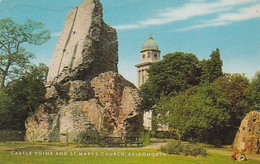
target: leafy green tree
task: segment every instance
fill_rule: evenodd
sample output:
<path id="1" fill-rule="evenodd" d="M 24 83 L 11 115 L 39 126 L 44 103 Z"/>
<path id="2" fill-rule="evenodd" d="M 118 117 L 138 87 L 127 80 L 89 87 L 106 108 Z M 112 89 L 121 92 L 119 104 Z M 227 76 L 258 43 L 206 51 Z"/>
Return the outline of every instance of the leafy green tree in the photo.
<path id="1" fill-rule="evenodd" d="M 50 37 L 49 31 L 44 29 L 44 25 L 42 23 L 36 22 L 29 20 L 23 24 L 15 23 L 10 17 L 5 19 L 0 19 L 0 76 L 0 87 L 4 87 L 7 80 L 13 79 L 17 77 L 22 72 L 27 69 L 30 64 L 30 59 L 34 57 L 33 53 L 26 50 L 24 46 L 25 44 L 36 45 L 40 45 L 46 42 Z"/>
<path id="2" fill-rule="evenodd" d="M 223 76 L 217 79 L 217 83 L 220 85 L 220 89 L 221 91 L 223 96 L 225 96 L 229 103 L 225 104 L 225 108 L 229 111 L 230 117 L 230 125 L 232 130 L 234 134 L 232 135 L 235 135 L 235 133 L 239 127 L 241 121 L 244 117 L 250 110 L 247 95 L 249 88 L 249 81 L 244 75 L 238 74 L 225 74 L 225 76 Z"/>
<path id="3" fill-rule="evenodd" d="M 252 110 L 260 111 L 260 71 L 258 71 L 255 76 L 252 80 L 249 91 L 249 98 L 251 109 Z"/>
<path id="4" fill-rule="evenodd" d="M 143 103 L 144 108 L 149 109 L 160 99 L 161 95 L 169 95 L 174 96 L 181 91 L 183 91 L 186 89 L 199 84 L 198 71 L 198 65 L 199 61 L 195 55 L 190 53 L 176 52 L 174 53 L 170 53 L 164 56 L 163 60 L 152 64 L 148 71 L 149 75 L 148 81 L 141 87 L 141 94 L 143 98 Z"/>
<path id="5" fill-rule="evenodd" d="M 14 104 L 10 96 L 7 94 L 6 93 L 1 87 L 0 89 L 0 130 L 7 129 L 8 125 L 10 125 L 11 120 L 13 120 L 12 116 L 11 111 L 12 108 L 11 108 Z"/>
<path id="6" fill-rule="evenodd" d="M 156 97 L 153 95 L 157 95 L 156 94 L 152 88 L 152 84 L 149 82 L 147 82 L 141 86 L 141 92 L 140 92 L 142 99 L 141 107 L 143 111 L 152 110 L 150 109 L 154 108 L 154 104 L 156 104 Z"/>
<path id="7" fill-rule="evenodd" d="M 213 82 L 215 80 L 219 77 L 223 76 L 222 67 L 223 63 L 220 57 L 220 54 L 219 49 L 216 49 L 216 51 L 212 51 L 211 56 L 210 54 L 210 59 L 206 60 L 205 59 L 201 61 L 200 60 L 199 66 L 201 75 L 200 80 L 201 83 Z"/>
<path id="8" fill-rule="evenodd" d="M 48 71 L 48 67 L 44 64 L 40 63 L 39 66 L 33 65 L 30 66 L 29 70 L 24 73 L 20 78 L 12 81 L 8 83 L 8 85 L 5 90 L 7 94 L 8 92 L 8 97 L 12 100 L 12 104 L 9 108 L 9 112 L 8 113 L 12 118 L 11 117 L 9 124 L 5 127 L 8 129 L 24 129 L 24 122 L 28 116 L 36 110 L 40 104 L 45 102 L 45 95 L 46 91 L 44 85 L 46 77 Z"/>
<path id="9" fill-rule="evenodd" d="M 193 87 L 181 92 L 175 97 L 162 98 L 157 105 L 157 110 L 159 117 L 158 119 L 161 124 L 169 124 L 170 128 L 176 129 L 181 133 L 182 139 L 189 140 L 193 140 L 203 142 L 207 142 L 218 146 L 224 143 L 230 144 L 233 140 L 241 121 L 244 117 L 246 113 L 250 111 L 247 98 L 249 83 L 248 79 L 242 75 L 238 74 L 228 74 L 220 77 L 212 83 L 206 83 L 202 85 Z"/>
<path id="10" fill-rule="evenodd" d="M 211 143 L 217 145 L 221 144 L 221 142 L 225 136 L 221 133 L 224 128 L 228 124 L 229 118 L 228 112 L 222 106 L 226 101 L 225 97 L 222 96 L 220 91 L 215 88 L 218 88 L 217 84 L 211 83 L 213 84 L 201 86 L 200 87 L 196 86 L 186 90 L 187 91 L 182 92 L 175 97 L 171 97 L 159 102 L 158 109 L 160 112 L 161 120 L 164 120 L 164 123 L 169 123 L 169 128 L 179 132 L 183 140 L 190 140 Z M 219 106 L 215 105 L 219 103 Z M 165 111 L 162 114 L 161 111 Z"/>

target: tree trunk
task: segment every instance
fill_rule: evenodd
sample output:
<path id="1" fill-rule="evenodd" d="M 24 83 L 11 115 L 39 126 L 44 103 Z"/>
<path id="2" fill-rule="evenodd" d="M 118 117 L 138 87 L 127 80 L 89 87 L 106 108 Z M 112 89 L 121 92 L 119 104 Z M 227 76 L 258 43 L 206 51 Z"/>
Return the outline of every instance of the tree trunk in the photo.
<path id="1" fill-rule="evenodd" d="M 11 60 L 9 57 L 8 62 L 5 69 L 4 70 L 2 74 L 1 81 L 0 82 L 0 86 L 1 88 L 5 87 L 5 81 L 8 74 L 9 69 L 11 65 Z"/>
<path id="2" fill-rule="evenodd" d="M 0 84 L 0 88 L 2 88 L 6 85 L 4 85 L 6 76 L 4 75 L 2 75 Z"/>

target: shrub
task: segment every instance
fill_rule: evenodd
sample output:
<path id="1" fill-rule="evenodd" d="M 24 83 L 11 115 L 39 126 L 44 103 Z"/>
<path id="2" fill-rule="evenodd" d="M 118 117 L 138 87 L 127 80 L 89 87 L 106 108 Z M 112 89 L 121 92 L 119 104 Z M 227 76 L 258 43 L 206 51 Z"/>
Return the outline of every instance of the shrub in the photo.
<path id="1" fill-rule="evenodd" d="M 150 132 L 149 131 L 145 131 L 143 134 L 142 139 L 143 137 L 143 145 L 146 146 L 150 144 Z"/>
<path id="2" fill-rule="evenodd" d="M 171 141 L 166 145 L 161 147 L 161 151 L 168 154 L 184 155 L 186 156 L 190 155 L 193 156 L 197 156 L 199 155 L 206 156 L 206 150 L 203 148 L 197 145 L 189 144 L 184 144 L 179 141 Z"/>
<path id="3" fill-rule="evenodd" d="M 24 141 L 25 131 L 11 130 L 0 130 L 0 142 L 13 141 Z"/>
<path id="4" fill-rule="evenodd" d="M 88 130 L 84 132 L 81 132 L 79 136 L 79 143 L 86 145 L 92 144 L 97 145 L 102 145 L 100 146 L 104 145 L 106 134 L 105 132 L 98 133 L 96 130 L 90 129 L 92 130 Z"/>

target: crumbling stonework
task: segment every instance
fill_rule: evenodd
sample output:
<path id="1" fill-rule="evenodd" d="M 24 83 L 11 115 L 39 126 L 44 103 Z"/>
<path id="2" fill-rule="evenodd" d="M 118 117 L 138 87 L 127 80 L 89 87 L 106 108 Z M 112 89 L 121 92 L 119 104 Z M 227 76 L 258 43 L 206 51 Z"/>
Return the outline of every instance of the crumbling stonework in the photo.
<path id="1" fill-rule="evenodd" d="M 105 24 L 102 18 L 102 7 L 99 0 L 85 0 L 82 4 L 71 11 L 67 16 L 64 28 L 54 54 L 49 71 L 46 84 L 47 90 L 46 96 L 47 102 L 39 107 L 34 114 L 26 120 L 26 139 L 29 141 L 58 141 L 72 143 L 78 142 L 80 133 L 91 130 L 100 133 L 104 131 L 111 133 L 111 135 L 120 137 L 126 135 L 131 132 L 138 132 L 143 130 L 142 112 L 139 105 L 141 101 L 138 90 L 133 84 L 123 78 L 117 71 L 118 55 L 116 31 L 111 27 Z"/>
<path id="2" fill-rule="evenodd" d="M 83 3 L 68 13 L 63 31 L 62 32 L 58 43 L 55 50 L 48 74 L 46 86 L 50 86 L 55 82 L 59 83 L 65 81 L 73 79 L 83 79 L 87 77 L 109 71 L 117 72 L 118 55 L 118 46 L 117 37 L 115 29 L 104 23 L 102 11 L 102 6 L 99 0 L 84 0 Z"/>
<path id="3" fill-rule="evenodd" d="M 246 152 L 255 154 L 259 154 L 260 144 L 260 112 L 255 111 L 251 111 L 253 112 L 248 113 L 242 121 L 239 129 L 236 135 L 236 137 L 233 144 L 233 148 L 241 152 Z"/>

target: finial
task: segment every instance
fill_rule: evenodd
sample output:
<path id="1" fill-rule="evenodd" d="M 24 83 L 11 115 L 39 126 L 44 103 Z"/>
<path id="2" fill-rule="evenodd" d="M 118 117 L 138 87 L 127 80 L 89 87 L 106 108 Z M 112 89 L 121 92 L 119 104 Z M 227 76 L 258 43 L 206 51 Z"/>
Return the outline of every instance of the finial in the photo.
<path id="1" fill-rule="evenodd" d="M 149 33 L 150 36 L 149 39 L 153 39 L 152 34 L 153 33 Z"/>

